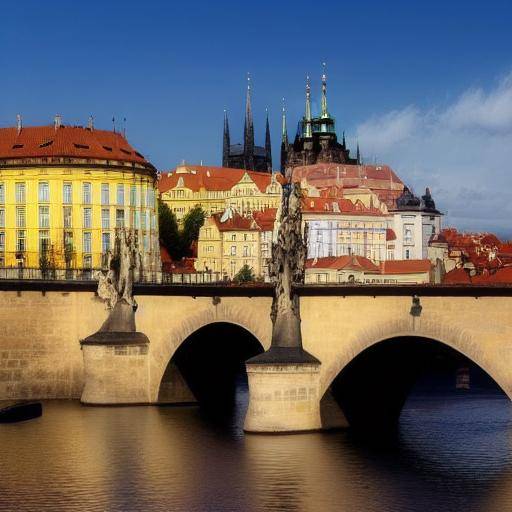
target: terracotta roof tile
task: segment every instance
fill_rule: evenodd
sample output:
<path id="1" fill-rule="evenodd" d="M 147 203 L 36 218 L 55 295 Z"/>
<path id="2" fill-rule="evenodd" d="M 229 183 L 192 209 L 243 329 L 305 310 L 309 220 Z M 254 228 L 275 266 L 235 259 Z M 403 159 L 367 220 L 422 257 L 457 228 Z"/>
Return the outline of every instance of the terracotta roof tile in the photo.
<path id="1" fill-rule="evenodd" d="M 362 270 L 368 272 L 379 272 L 379 267 L 372 262 L 367 258 L 355 255 L 343 255 L 345 256 L 333 257 L 325 257 L 313 259 L 306 259 L 306 268 L 319 269 L 332 269 L 339 270 L 343 269 L 354 270 Z"/>
<path id="2" fill-rule="evenodd" d="M 250 171 L 245 170 L 211 166 L 201 166 L 187 165 L 185 166 L 180 166 L 171 171 L 162 173 L 159 183 L 159 189 L 162 194 L 177 186 L 179 178 L 183 178 L 184 186 L 196 192 L 202 189 L 216 191 L 225 191 L 229 190 L 241 180 L 246 173 L 250 176 L 261 192 L 265 192 L 267 187 L 271 183 L 272 175 L 266 172 Z M 281 174 L 277 173 L 276 178 L 278 182 L 284 183 L 284 178 Z"/>
<path id="3" fill-rule="evenodd" d="M 129 144 L 122 134 L 110 131 L 85 128 L 81 127 L 60 125 L 57 129 L 53 126 L 23 127 L 19 133 L 16 127 L 0 128 L 0 159 L 65 157 L 116 160 L 144 164 L 150 164 L 147 160 Z"/>
<path id="4" fill-rule="evenodd" d="M 392 274 L 401 274 L 425 272 L 430 272 L 432 265 L 429 259 L 425 259 L 423 260 L 388 260 L 380 263 L 380 273 L 385 275 Z"/>

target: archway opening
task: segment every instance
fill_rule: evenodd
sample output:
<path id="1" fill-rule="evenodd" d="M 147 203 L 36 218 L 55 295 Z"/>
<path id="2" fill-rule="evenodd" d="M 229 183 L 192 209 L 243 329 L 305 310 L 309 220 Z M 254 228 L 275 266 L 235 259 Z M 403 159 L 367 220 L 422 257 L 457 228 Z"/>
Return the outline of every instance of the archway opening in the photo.
<path id="1" fill-rule="evenodd" d="M 162 379 L 159 392 L 159 403 L 188 403 L 195 402 L 205 409 L 216 412 L 231 411 L 238 404 L 243 406 L 247 400 L 247 377 L 244 362 L 265 350 L 254 335 L 238 325 L 221 322 L 206 325 L 193 333 L 181 344 L 169 362 Z"/>
<path id="2" fill-rule="evenodd" d="M 397 432 L 402 411 L 407 401 L 419 396 L 425 398 L 437 396 L 447 400 L 475 393 L 489 392 L 500 395 L 504 393 L 495 381 L 482 369 L 472 361 L 456 350 L 436 340 L 418 337 L 397 337 L 380 342 L 368 348 L 359 354 L 336 376 L 322 402 L 328 403 L 327 398 L 333 398 L 341 409 L 349 426 L 356 432 L 389 437 L 389 435 Z"/>

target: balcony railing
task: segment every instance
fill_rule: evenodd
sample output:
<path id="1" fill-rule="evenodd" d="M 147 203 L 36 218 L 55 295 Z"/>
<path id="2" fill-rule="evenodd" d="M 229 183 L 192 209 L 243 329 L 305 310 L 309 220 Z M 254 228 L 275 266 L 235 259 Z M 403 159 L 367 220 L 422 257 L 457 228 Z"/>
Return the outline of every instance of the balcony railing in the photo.
<path id="1" fill-rule="evenodd" d="M 101 270 L 99 269 L 51 269 L 43 270 L 39 268 L 23 267 L 0 267 L 0 280 L 22 280 L 45 281 L 78 281 L 80 282 L 97 281 Z M 135 282 L 147 284 L 181 284 L 188 285 L 192 284 L 196 285 L 205 284 L 220 284 L 225 282 L 220 272 L 198 272 L 190 273 L 148 272 L 137 278 Z"/>

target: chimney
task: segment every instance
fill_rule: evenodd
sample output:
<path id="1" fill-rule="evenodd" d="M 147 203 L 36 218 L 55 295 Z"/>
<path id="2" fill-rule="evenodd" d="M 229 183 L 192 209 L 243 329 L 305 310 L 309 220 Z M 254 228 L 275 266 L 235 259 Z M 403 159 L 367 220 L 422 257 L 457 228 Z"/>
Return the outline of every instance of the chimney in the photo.
<path id="1" fill-rule="evenodd" d="M 87 126 L 90 131 L 93 131 L 94 127 L 94 119 L 92 115 L 90 115 L 88 119 L 88 124 Z"/>
<path id="2" fill-rule="evenodd" d="M 55 131 L 62 126 L 62 117 L 60 114 L 56 114 L 54 120 L 54 125 Z"/>
<path id="3" fill-rule="evenodd" d="M 16 117 L 17 125 L 17 132 L 18 136 L 21 132 L 22 130 L 22 116 L 19 114 L 18 113 Z"/>

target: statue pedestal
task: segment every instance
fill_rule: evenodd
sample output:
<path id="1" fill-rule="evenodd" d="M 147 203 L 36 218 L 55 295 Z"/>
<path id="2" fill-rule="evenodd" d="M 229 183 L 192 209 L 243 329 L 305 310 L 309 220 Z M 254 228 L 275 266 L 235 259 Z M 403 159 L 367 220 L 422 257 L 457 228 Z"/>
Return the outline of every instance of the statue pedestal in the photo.
<path id="1" fill-rule="evenodd" d="M 137 332 L 128 332 L 110 333 L 97 333 L 87 338 L 81 342 L 84 361 L 85 383 L 81 398 L 81 402 L 85 404 L 109 405 L 124 404 L 146 404 L 150 402 L 149 393 L 149 362 L 148 349 L 149 341 L 144 334 Z M 108 334 L 108 336 L 98 336 L 102 334 Z"/>
<path id="2" fill-rule="evenodd" d="M 145 404 L 150 403 L 149 383 L 149 340 L 146 335 L 135 330 L 134 308 L 124 300 L 117 303 L 102 326 L 99 331 L 80 341 L 83 353 L 85 377 L 85 383 L 80 402 L 87 404 L 107 405 L 126 404 Z"/>
<path id="3" fill-rule="evenodd" d="M 246 416 L 244 428 L 245 432 L 264 433 L 295 432 L 317 430 L 322 428 L 320 413 L 320 362 L 315 358 L 301 349 L 278 349 L 272 348 L 267 352 L 250 360 L 246 364 L 249 386 L 249 405 Z"/>

